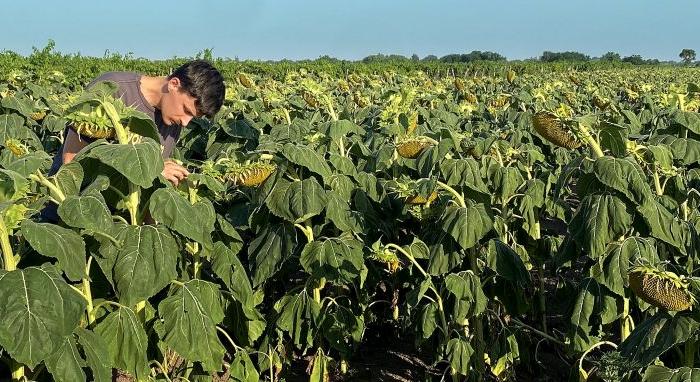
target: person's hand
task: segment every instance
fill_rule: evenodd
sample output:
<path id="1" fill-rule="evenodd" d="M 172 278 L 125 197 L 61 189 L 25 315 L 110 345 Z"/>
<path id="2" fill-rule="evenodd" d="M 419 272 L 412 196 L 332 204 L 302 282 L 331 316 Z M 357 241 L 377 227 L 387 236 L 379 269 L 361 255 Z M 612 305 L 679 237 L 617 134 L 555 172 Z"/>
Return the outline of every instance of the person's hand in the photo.
<path id="1" fill-rule="evenodd" d="M 186 168 L 172 160 L 165 160 L 164 163 L 164 168 L 162 172 L 162 175 L 175 186 L 177 187 L 180 181 L 184 180 L 189 174 Z"/>

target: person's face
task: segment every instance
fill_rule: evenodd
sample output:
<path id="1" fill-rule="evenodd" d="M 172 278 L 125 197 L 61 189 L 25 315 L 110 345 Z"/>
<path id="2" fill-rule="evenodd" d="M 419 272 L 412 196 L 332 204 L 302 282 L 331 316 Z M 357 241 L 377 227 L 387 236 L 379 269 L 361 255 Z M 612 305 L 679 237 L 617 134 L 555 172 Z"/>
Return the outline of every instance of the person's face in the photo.
<path id="1" fill-rule="evenodd" d="M 198 114 L 195 105 L 196 99 L 190 95 L 185 91 L 181 89 L 179 78 L 172 78 L 168 81 L 167 88 L 167 92 L 163 94 L 161 102 L 161 112 L 164 125 L 178 124 L 184 127 Z"/>

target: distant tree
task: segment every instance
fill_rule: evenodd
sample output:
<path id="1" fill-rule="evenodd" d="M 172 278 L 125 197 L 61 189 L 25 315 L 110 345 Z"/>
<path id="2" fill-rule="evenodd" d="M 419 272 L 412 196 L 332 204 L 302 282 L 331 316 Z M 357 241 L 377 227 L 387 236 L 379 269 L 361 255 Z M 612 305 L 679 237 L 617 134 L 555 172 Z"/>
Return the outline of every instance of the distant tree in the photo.
<path id="1" fill-rule="evenodd" d="M 481 61 L 505 61 L 506 57 L 494 52 L 484 51 L 473 51 L 467 54 L 451 54 L 441 57 L 440 60 L 441 62 L 450 63 L 462 62 Z"/>
<path id="2" fill-rule="evenodd" d="M 590 57 L 582 53 L 573 51 L 562 52 L 558 52 L 544 51 L 541 57 L 540 56 L 540 61 L 546 62 L 567 61 L 589 61 Z"/>
<path id="3" fill-rule="evenodd" d="M 414 61 L 420 61 L 420 57 L 416 54 L 415 53 L 411 56 L 411 60 Z"/>
<path id="4" fill-rule="evenodd" d="M 621 60 L 624 62 L 628 62 L 631 63 L 635 65 L 641 65 L 645 63 L 645 60 L 639 55 L 632 55 L 630 56 L 625 57 Z"/>
<path id="5" fill-rule="evenodd" d="M 428 55 L 421 60 L 424 61 L 437 61 L 438 59 L 438 57 L 434 55 Z"/>
<path id="6" fill-rule="evenodd" d="M 604 61 L 611 61 L 609 62 L 620 61 L 621 59 L 621 55 L 615 52 L 608 52 L 601 56 L 601 60 Z"/>
<path id="7" fill-rule="evenodd" d="M 689 64 L 695 60 L 696 58 L 696 52 L 692 49 L 684 49 L 680 52 L 679 56 L 683 61 L 685 64 Z"/>

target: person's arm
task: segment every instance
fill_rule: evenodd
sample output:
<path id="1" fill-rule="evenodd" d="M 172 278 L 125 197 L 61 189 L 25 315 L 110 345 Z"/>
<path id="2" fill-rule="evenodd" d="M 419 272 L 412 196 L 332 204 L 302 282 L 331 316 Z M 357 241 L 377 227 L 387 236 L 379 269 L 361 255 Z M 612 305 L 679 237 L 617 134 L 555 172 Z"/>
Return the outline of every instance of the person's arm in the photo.
<path id="1" fill-rule="evenodd" d="M 69 164 L 78 153 L 81 150 L 89 144 L 85 139 L 81 139 L 74 129 L 70 128 L 69 127 L 67 135 L 64 142 L 62 154 L 63 164 Z"/>

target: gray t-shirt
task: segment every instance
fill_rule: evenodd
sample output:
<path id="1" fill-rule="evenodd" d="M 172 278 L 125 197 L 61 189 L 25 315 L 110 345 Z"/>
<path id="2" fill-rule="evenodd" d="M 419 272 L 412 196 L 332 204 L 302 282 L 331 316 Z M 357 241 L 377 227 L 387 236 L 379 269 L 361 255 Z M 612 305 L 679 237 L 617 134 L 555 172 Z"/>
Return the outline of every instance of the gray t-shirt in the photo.
<path id="1" fill-rule="evenodd" d="M 88 84 L 86 88 L 90 88 L 95 84 L 99 82 L 108 81 L 114 82 L 118 85 L 118 89 L 114 96 L 121 99 L 127 106 L 130 106 L 148 115 L 156 124 L 158 128 L 160 136 L 160 142 L 163 147 L 162 155 L 165 160 L 170 157 L 181 132 L 181 125 L 173 125 L 167 126 L 163 122 L 160 110 L 156 109 L 148 103 L 140 89 L 140 85 L 141 75 L 133 72 L 107 72 L 98 77 Z M 49 175 L 54 175 L 63 163 L 62 155 L 63 149 L 62 145 L 55 156 Z M 81 139 L 89 143 L 95 140 L 81 135 Z M 67 136 L 68 128 L 64 132 L 64 137 Z"/>

